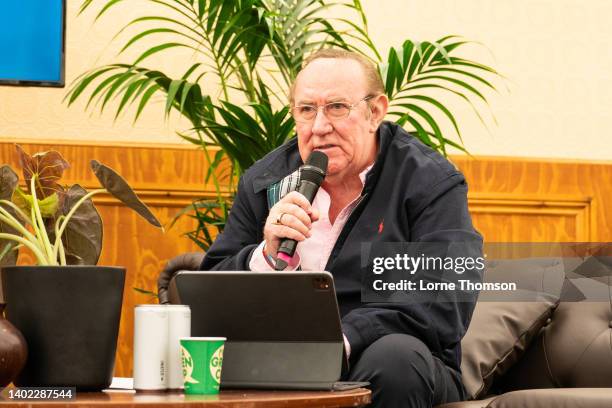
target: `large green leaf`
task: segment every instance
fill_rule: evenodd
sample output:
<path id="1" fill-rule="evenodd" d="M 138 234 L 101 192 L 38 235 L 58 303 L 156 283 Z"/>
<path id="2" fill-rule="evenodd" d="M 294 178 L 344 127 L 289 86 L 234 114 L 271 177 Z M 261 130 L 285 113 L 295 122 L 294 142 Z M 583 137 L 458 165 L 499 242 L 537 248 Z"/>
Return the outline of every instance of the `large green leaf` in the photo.
<path id="1" fill-rule="evenodd" d="M 37 199 L 38 206 L 42 217 L 47 218 L 54 217 L 60 205 L 60 200 L 57 193 L 54 193 L 42 199 Z M 11 201 L 19 207 L 25 214 L 29 214 L 34 203 L 34 196 L 25 192 L 19 187 L 15 187 Z"/>

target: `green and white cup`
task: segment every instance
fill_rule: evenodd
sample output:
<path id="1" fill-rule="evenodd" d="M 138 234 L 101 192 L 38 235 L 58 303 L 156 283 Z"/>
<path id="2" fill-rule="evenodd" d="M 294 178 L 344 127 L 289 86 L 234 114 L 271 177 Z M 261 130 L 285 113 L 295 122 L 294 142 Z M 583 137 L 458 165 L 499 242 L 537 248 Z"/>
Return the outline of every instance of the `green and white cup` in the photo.
<path id="1" fill-rule="evenodd" d="M 226 339 L 225 337 L 180 337 L 181 351 L 181 358 L 183 371 L 184 387 L 185 394 L 215 394 L 219 393 L 224 346 Z"/>

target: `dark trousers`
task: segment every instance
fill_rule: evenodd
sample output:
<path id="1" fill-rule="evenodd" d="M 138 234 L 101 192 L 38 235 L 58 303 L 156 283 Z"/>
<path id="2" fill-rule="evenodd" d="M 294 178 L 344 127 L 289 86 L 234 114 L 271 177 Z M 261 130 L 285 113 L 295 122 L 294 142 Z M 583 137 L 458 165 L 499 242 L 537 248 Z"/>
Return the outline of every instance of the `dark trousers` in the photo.
<path id="1" fill-rule="evenodd" d="M 464 400 L 464 390 L 459 373 L 447 367 L 443 362 L 433 355 L 425 344 L 415 337 L 404 334 L 392 334 L 383 337 L 370 345 L 351 365 L 347 380 L 352 381 L 367 381 L 371 383 L 372 397 L 372 407 L 380 407 L 391 408 L 396 407 L 409 408 L 431 407 L 443 403 Z"/>

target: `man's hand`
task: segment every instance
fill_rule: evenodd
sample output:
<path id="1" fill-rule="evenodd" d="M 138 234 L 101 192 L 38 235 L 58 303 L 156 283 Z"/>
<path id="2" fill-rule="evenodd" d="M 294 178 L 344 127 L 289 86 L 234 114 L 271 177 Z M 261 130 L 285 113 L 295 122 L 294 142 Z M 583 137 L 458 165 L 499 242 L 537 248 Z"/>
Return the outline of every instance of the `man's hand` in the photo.
<path id="1" fill-rule="evenodd" d="M 181 270 L 199 270 L 205 255 L 203 252 L 193 252 L 189 253 L 185 253 L 170 259 L 159 276 L 157 282 L 159 303 L 164 304 L 169 303 L 168 294 L 167 290 L 170 282 L 175 273 Z"/>
<path id="2" fill-rule="evenodd" d="M 281 240 L 286 238 L 293 239 L 299 242 L 304 240 L 311 236 L 310 230 L 313 222 L 319 220 L 319 215 L 318 210 L 314 209 L 305 197 L 300 193 L 293 191 L 284 196 L 282 199 L 271 208 L 265 224 L 263 233 L 265 242 L 265 252 L 269 255 L 276 257 L 277 252 Z"/>

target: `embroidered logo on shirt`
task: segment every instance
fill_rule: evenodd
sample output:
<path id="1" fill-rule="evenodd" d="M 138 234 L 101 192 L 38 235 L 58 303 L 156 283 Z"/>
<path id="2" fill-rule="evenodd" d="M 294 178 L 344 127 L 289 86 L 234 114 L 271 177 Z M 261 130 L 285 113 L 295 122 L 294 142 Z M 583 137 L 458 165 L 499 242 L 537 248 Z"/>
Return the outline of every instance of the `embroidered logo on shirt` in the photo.
<path id="1" fill-rule="evenodd" d="M 378 227 L 378 234 L 381 234 L 384 228 L 384 219 L 382 219 Z"/>

